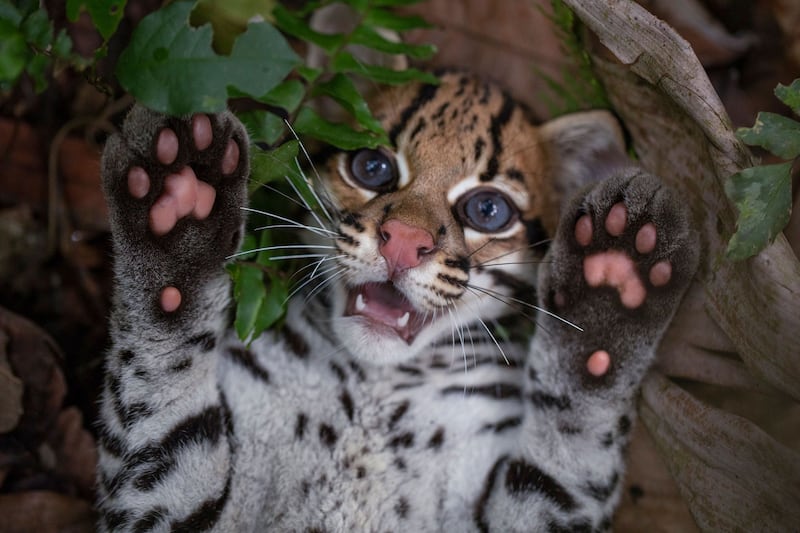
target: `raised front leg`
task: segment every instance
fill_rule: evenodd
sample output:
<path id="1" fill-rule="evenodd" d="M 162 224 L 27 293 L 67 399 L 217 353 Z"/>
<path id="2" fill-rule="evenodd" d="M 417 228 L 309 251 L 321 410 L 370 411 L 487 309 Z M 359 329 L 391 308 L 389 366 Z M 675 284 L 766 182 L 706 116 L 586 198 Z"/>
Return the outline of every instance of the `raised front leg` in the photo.
<path id="1" fill-rule="evenodd" d="M 525 421 L 519 448 L 496 465 L 495 482 L 506 499 L 499 499 L 487 512 L 498 513 L 485 523 L 499 524 L 499 531 L 515 522 L 507 517 L 537 517 L 540 527 L 554 531 L 593 531 L 609 529 L 624 469 L 624 454 L 635 412 L 634 399 L 642 379 L 654 357 L 654 351 L 697 267 L 699 245 L 689 226 L 688 213 L 680 199 L 657 178 L 632 167 L 576 197 L 563 215 L 556 237 L 541 270 L 538 285 L 542 307 L 556 313 L 564 322 L 540 314 L 525 374 Z"/>
<path id="2" fill-rule="evenodd" d="M 107 358 L 105 384 L 101 407 L 99 486 L 102 529 L 141 531 L 173 529 L 198 532 L 214 525 L 225 507 L 230 487 L 229 412 L 216 384 L 217 344 L 226 327 L 230 284 L 223 267 L 226 258 L 236 250 L 241 241 L 248 169 L 246 132 L 231 114 L 198 115 L 188 119 L 173 119 L 136 106 L 127 117 L 121 133 L 108 139 L 102 161 L 103 185 L 109 206 L 115 257 L 115 283 L 111 324 L 112 345 Z"/>

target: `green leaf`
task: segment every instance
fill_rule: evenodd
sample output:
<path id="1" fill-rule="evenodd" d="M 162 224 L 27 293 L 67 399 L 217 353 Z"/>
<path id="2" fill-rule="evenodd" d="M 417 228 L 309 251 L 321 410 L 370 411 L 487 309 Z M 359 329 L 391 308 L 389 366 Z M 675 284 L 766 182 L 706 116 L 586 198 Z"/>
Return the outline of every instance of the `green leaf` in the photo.
<path id="1" fill-rule="evenodd" d="M 306 42 L 315 44 L 330 54 L 343 45 L 344 41 L 344 36 L 339 34 L 323 34 L 311 29 L 303 19 L 297 17 L 280 5 L 273 10 L 273 14 L 277 26 L 283 31 Z"/>
<path id="2" fill-rule="evenodd" d="M 34 83 L 34 89 L 37 94 L 41 93 L 48 87 L 48 81 L 46 75 L 47 69 L 51 62 L 47 56 L 37 54 L 32 57 L 25 69 Z"/>
<path id="3" fill-rule="evenodd" d="M 331 66 L 334 72 L 351 73 L 356 74 L 377 82 L 392 85 L 398 85 L 414 81 L 420 81 L 434 84 L 438 83 L 438 79 L 431 74 L 412 68 L 400 71 L 394 70 L 390 68 L 366 64 L 357 60 L 349 53 L 342 52 L 338 54 L 333 58 Z"/>
<path id="4" fill-rule="evenodd" d="M 6 21 L 12 23 L 13 27 L 18 27 L 22 20 L 23 16 L 17 8 L 7 0 L 0 0 L 0 22 Z"/>
<path id="5" fill-rule="evenodd" d="M 769 243 L 788 223 L 791 212 L 791 172 L 792 162 L 762 166 L 746 169 L 732 176 L 725 185 L 726 193 L 736 206 L 739 212 L 737 229 L 728 244 L 726 255 L 730 260 L 741 260 L 755 255 Z"/>
<path id="6" fill-rule="evenodd" d="M 184 115 L 194 112 L 217 112 L 225 109 L 229 85 L 251 96 L 261 96 L 277 85 L 297 65 L 298 59 L 281 34 L 267 23 L 250 24 L 248 30 L 236 40 L 232 53 L 228 56 L 217 55 L 211 48 L 211 27 L 207 25 L 196 29 L 189 26 L 188 19 L 193 4 L 184 2 L 177 2 L 155 12 L 143 19 L 133 34 L 130 45 L 120 56 L 116 73 L 121 85 L 143 103 L 154 110 L 174 115 Z"/>
<path id="7" fill-rule="evenodd" d="M 15 24 L 6 20 L 0 20 L 0 83 L 4 84 L 13 85 L 22 73 L 27 63 L 30 53 L 25 38 L 17 28 Z"/>
<path id="8" fill-rule="evenodd" d="M 237 334 L 241 340 L 248 342 L 257 336 L 256 331 L 260 325 L 259 314 L 264 304 L 267 292 L 263 279 L 264 272 L 258 266 L 247 263 L 235 263 L 229 267 L 234 281 L 234 296 L 237 303 L 234 324 Z"/>
<path id="9" fill-rule="evenodd" d="M 91 18 L 94 25 L 104 40 L 107 41 L 115 32 L 120 22 L 124 16 L 125 6 L 128 0 L 67 0 L 66 5 L 66 12 L 68 19 L 74 22 L 77 21 L 79 15 L 82 10 L 86 10 Z"/>
<path id="10" fill-rule="evenodd" d="M 400 42 L 390 41 L 371 28 L 362 25 L 357 27 L 350 35 L 351 43 L 358 44 L 383 52 L 390 54 L 403 54 L 416 59 L 428 59 L 436 52 L 436 48 L 431 45 L 413 45 Z"/>
<path id="11" fill-rule="evenodd" d="M 289 115 L 297 109 L 305 95 L 305 85 L 297 79 L 291 79 L 283 82 L 263 96 L 257 99 L 260 101 L 276 107 L 283 108 Z"/>
<path id="12" fill-rule="evenodd" d="M 270 145 L 274 144 L 283 136 L 286 131 L 286 126 L 283 119 L 273 113 L 263 110 L 254 110 L 250 111 L 237 113 L 238 118 L 242 121 L 250 135 L 251 142 L 261 142 Z"/>
<path id="13" fill-rule="evenodd" d="M 52 51 L 55 57 L 62 59 L 69 59 L 72 49 L 72 41 L 65 29 L 60 30 L 55 39 L 52 46 Z"/>
<path id="14" fill-rule="evenodd" d="M 785 86 L 779 83 L 775 90 L 775 95 L 785 104 L 790 107 L 795 114 L 800 115 L 800 78 L 794 80 L 790 86 Z"/>
<path id="15" fill-rule="evenodd" d="M 376 8 L 368 11 L 364 19 L 363 23 L 368 26 L 385 28 L 396 31 L 405 31 L 415 29 L 421 29 L 433 27 L 429 23 L 422 18 L 417 16 L 400 16 L 391 11 Z"/>
<path id="16" fill-rule="evenodd" d="M 736 134 L 741 140 L 750 145 L 757 145 L 784 159 L 792 159 L 800 155 L 800 123 L 789 118 L 774 113 L 760 112 L 757 116 L 754 126 L 750 128 L 738 128 Z"/>
<path id="17" fill-rule="evenodd" d="M 26 40 L 40 50 L 45 50 L 51 44 L 53 37 L 53 31 L 52 24 L 45 10 L 41 9 L 34 12 L 29 16 L 23 20 L 21 28 Z"/>
<path id="18" fill-rule="evenodd" d="M 361 126 L 375 133 L 380 134 L 384 133 L 381 123 L 373 116 L 366 102 L 356 88 L 352 81 L 346 75 L 339 73 L 329 80 L 319 84 L 313 94 L 315 96 L 322 94 L 331 97 L 346 109 L 356 120 Z"/>
<path id="19" fill-rule="evenodd" d="M 200 26 L 209 22 L 213 28 L 213 40 L 215 50 L 226 54 L 230 52 L 237 37 L 245 31 L 249 22 L 255 20 L 273 21 L 272 13 L 276 0 L 227 0 L 223 1 L 213 0 L 199 0 L 192 12 L 190 21 L 193 26 Z"/>
<path id="20" fill-rule="evenodd" d="M 338 124 L 327 121 L 321 117 L 309 107 L 303 107 L 298 114 L 293 124 L 294 129 L 300 134 L 315 138 L 343 150 L 353 150 L 364 147 L 375 148 L 379 146 L 388 144 L 388 138 L 384 135 L 380 136 L 370 132 L 359 132 L 344 124 Z"/>
<path id="21" fill-rule="evenodd" d="M 295 140 L 287 142 L 276 148 L 271 150 L 263 150 L 257 149 L 252 151 L 251 160 L 251 179 L 250 184 L 251 192 L 262 185 L 271 182 L 284 179 L 285 176 L 295 173 L 297 167 L 295 160 L 299 152 L 299 142 Z"/>

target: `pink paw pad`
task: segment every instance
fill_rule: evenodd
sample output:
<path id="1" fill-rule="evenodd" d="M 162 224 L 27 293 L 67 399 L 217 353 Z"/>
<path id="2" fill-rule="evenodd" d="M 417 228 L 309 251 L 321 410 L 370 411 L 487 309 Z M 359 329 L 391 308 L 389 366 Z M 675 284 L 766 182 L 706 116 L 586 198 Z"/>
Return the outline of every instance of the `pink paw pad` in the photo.
<path id="1" fill-rule="evenodd" d="M 586 367 L 588 372 L 595 377 L 601 377 L 607 373 L 611 365 L 611 358 L 607 351 L 599 350 L 591 354 L 587 360 Z"/>
<path id="2" fill-rule="evenodd" d="M 584 258 L 584 278 L 590 287 L 610 286 L 618 290 L 622 304 L 627 308 L 636 309 L 644 303 L 648 292 L 637 271 L 637 265 L 628 254 L 617 250 L 608 250 Z M 617 203 L 610 209 L 603 226 L 609 235 L 616 237 L 623 235 L 628 223 L 628 213 L 624 203 Z M 657 242 L 657 229 L 653 223 L 647 223 L 640 228 L 635 237 L 635 250 L 641 254 L 649 254 L 655 250 Z M 660 261 L 651 268 L 647 278 L 654 287 L 662 287 L 670 281 L 672 273 L 672 265 L 667 261 Z M 576 222 L 574 232 L 577 243 L 585 247 L 589 245 L 593 237 L 593 229 L 590 215 L 583 215 Z"/>
<path id="3" fill-rule="evenodd" d="M 189 215 L 199 220 L 207 218 L 212 211 L 217 191 L 206 182 L 199 180 L 192 169 L 187 166 L 165 178 L 163 192 L 156 200 L 150 210 L 149 217 L 149 227 L 154 234 L 161 236 L 169 233 L 180 219 Z M 168 166 L 176 160 L 179 150 L 179 141 L 175 132 L 169 128 L 164 128 L 158 135 L 155 151 L 157 161 Z M 200 151 L 207 149 L 213 141 L 213 132 L 211 120 L 207 115 L 195 115 L 190 123 L 195 148 Z M 138 166 L 130 169 L 128 173 L 128 191 L 134 198 L 141 199 L 147 195 L 151 186 L 150 177 L 144 169 Z M 239 147 L 234 140 L 230 140 L 222 160 L 221 169 L 224 174 L 229 174 L 235 171 L 238 166 L 240 153 Z"/>
<path id="4" fill-rule="evenodd" d="M 182 297 L 180 292 L 176 287 L 168 286 L 161 291 L 160 298 L 160 304 L 162 309 L 167 313 L 171 313 L 177 310 L 181 303 Z"/>

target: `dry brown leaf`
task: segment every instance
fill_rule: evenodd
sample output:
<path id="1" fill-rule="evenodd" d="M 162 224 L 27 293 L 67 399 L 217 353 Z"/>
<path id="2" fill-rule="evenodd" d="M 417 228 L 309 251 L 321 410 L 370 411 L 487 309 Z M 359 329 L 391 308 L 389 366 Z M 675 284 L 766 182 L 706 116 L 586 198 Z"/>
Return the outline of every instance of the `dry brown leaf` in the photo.
<path id="1" fill-rule="evenodd" d="M 4 331 L 0 330 L 0 433 L 5 433 L 15 428 L 23 412 L 22 405 L 23 388 L 22 381 L 14 375 L 8 361 L 6 352 L 8 343 L 8 336 Z"/>
<path id="2" fill-rule="evenodd" d="M 95 529 L 96 518 L 91 505 L 85 501 L 53 492 L 45 491 L 28 491 L 23 493 L 5 494 L 0 494 L 0 529 L 5 532 L 12 533 L 92 533 Z"/>

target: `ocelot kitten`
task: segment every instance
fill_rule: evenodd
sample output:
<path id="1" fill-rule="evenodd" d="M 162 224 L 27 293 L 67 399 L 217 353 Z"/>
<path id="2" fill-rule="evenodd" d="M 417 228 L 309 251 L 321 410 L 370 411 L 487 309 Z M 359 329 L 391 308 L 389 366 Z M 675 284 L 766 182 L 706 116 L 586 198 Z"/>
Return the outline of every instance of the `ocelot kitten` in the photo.
<path id="1" fill-rule="evenodd" d="M 337 154 L 328 161 L 319 194 L 329 199 L 332 222 L 317 230 L 332 253 L 315 271 L 328 277 L 291 301 L 285 326 L 244 346 L 230 330 L 230 281 L 222 266 L 241 243 L 248 172 L 248 136 L 231 113 L 175 120 L 136 106 L 105 148 L 101 172 L 110 210 L 116 258 L 112 334 L 103 394 L 99 478 L 101 529 L 119 531 L 597 531 L 609 529 L 619 494 L 637 387 L 696 267 L 698 248 L 680 200 L 659 181 L 626 161 L 618 127 L 607 112 L 587 112 L 535 126 L 525 109 L 493 85 L 453 71 L 442 75 L 440 85 L 413 85 L 381 93 L 372 104 L 394 147 Z M 490 332 L 501 315 L 534 318 L 539 329 L 526 343 L 505 342 Z M 547 255 L 536 245 L 549 238 Z"/>

